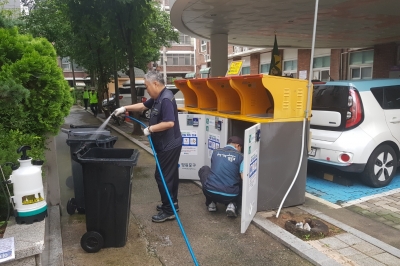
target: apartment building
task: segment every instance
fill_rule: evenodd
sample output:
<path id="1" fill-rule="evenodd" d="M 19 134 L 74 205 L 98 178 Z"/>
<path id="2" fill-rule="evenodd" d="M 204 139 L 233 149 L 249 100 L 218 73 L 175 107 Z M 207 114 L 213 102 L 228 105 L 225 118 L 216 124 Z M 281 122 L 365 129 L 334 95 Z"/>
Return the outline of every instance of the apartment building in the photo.
<path id="1" fill-rule="evenodd" d="M 312 79 L 322 81 L 352 79 L 393 78 L 400 78 L 400 43 L 392 42 L 371 47 L 344 49 L 315 49 L 314 54 L 312 68 Z M 241 75 L 252 74 L 268 74 L 271 60 L 271 48 L 255 48 L 235 46 L 228 45 L 228 67 L 232 61 L 243 60 Z M 302 79 L 308 79 L 309 73 L 311 53 L 311 49 L 279 49 L 282 60 L 282 72 L 284 76 L 289 76 Z M 196 66 L 196 72 L 186 78 L 204 78 L 208 77 L 212 63 L 210 59 L 211 46 L 209 41 L 205 40 L 196 40 L 197 45 L 195 50 Z"/>
<path id="2" fill-rule="evenodd" d="M 148 70 L 156 70 L 166 74 L 166 78 L 167 84 L 173 84 L 174 79 L 181 79 L 190 77 L 194 77 L 195 69 L 196 55 L 195 57 L 196 44 L 195 39 L 188 35 L 179 32 L 179 42 L 170 42 L 170 47 L 160 47 L 160 59 L 156 62 L 149 62 L 148 66 Z M 170 0 L 159 0 L 162 8 L 165 12 L 170 13 Z"/>
<path id="3" fill-rule="evenodd" d="M 75 74 L 75 80 L 77 88 L 78 87 L 82 87 L 90 84 L 90 78 L 88 74 L 84 68 L 75 63 L 72 63 L 69 57 L 64 57 L 66 58 L 58 58 L 58 63 L 61 68 L 62 68 L 64 76 L 64 79 L 68 81 L 70 87 L 73 87 L 73 77 Z"/>

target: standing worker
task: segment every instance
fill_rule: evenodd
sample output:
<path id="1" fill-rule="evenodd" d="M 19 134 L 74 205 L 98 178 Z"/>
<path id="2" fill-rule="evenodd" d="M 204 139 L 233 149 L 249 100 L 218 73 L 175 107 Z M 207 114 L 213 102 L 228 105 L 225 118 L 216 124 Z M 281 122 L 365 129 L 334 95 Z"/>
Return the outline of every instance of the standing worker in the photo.
<path id="1" fill-rule="evenodd" d="M 83 94 L 83 98 L 85 109 L 86 110 L 87 110 L 89 101 L 89 93 L 86 86 L 84 88 Z"/>
<path id="2" fill-rule="evenodd" d="M 143 103 L 139 103 L 118 108 L 114 111 L 114 115 L 120 115 L 127 111 L 138 112 L 142 112 L 151 108 L 149 126 L 143 130 L 145 136 L 151 135 L 152 140 L 158 159 L 163 176 L 172 200 L 177 212 L 179 209 L 177 198 L 178 194 L 179 178 L 178 163 L 182 147 L 182 138 L 179 125 L 177 106 L 173 93 L 165 87 L 164 80 L 162 74 L 155 71 L 149 71 L 144 77 L 146 88 L 151 98 Z M 176 219 L 163 184 L 160 173 L 156 166 L 155 177 L 161 197 L 162 204 L 157 206 L 158 214 L 152 216 L 152 222 L 161 222 Z"/>
<path id="3" fill-rule="evenodd" d="M 208 166 L 204 166 L 200 168 L 198 173 L 203 189 L 203 193 L 206 198 L 206 205 L 209 211 L 214 213 L 217 209 L 216 203 L 222 203 L 227 206 L 226 211 L 227 216 L 233 217 L 237 217 L 237 206 L 241 204 L 242 181 L 243 165 L 243 155 L 241 152 L 243 145 L 243 140 L 239 137 L 235 136 L 231 136 L 228 140 L 227 144 L 224 148 L 220 148 L 213 151 L 211 159 L 211 168 Z"/>
<path id="4" fill-rule="evenodd" d="M 97 93 L 93 87 L 91 90 L 91 93 L 89 95 L 90 103 L 90 107 L 95 117 L 97 117 L 98 100 L 98 96 Z"/>

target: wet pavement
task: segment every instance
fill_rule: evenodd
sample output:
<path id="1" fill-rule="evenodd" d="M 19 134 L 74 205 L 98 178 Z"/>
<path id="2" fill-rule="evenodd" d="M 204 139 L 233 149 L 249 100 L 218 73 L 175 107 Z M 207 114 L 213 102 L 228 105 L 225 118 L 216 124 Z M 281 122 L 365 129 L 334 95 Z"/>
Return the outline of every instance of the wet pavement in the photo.
<path id="1" fill-rule="evenodd" d="M 366 194 L 370 189 L 356 186 L 352 188 L 355 192 L 324 180 L 318 180 L 308 177 L 307 184 L 306 202 L 300 206 L 282 209 L 282 213 L 286 211 L 294 213 L 306 213 L 341 228 L 345 233 L 335 236 L 313 241 L 303 241 L 265 219 L 275 212 L 259 212 L 245 234 L 240 234 L 240 217 L 233 219 L 226 216 L 222 205 L 216 213 L 209 213 L 204 204 L 204 197 L 200 188 L 196 182 L 181 180 L 179 193 L 180 219 L 199 265 L 376 265 L 400 265 L 400 240 L 399 236 L 400 210 L 400 194 L 397 187 L 389 187 L 379 193 Z M 115 148 L 139 149 L 140 153 L 138 164 L 134 169 L 131 207 L 129 211 L 130 219 L 127 242 L 123 248 L 105 248 L 96 253 L 87 253 L 81 248 L 80 239 L 86 231 L 85 215 L 80 214 L 68 215 L 66 211 L 66 205 L 69 198 L 74 197 L 74 192 L 66 184 L 66 180 L 71 174 L 71 162 L 69 146 L 66 144 L 67 134 L 60 132 L 56 138 L 58 167 L 60 180 L 61 200 L 61 224 L 63 259 L 64 265 L 194 265 L 193 260 L 176 221 L 170 221 L 159 224 L 151 222 L 151 216 L 156 213 L 155 207 L 159 202 L 160 198 L 154 178 L 155 163 L 146 136 L 132 136 L 132 125 L 128 123 L 118 126 L 112 120 L 108 125 L 112 134 L 118 137 Z M 101 125 L 105 118 L 102 113 L 96 118 L 89 112 L 78 106 L 74 106 L 63 127 L 68 128 L 70 124 L 81 125 Z M 346 200 L 336 200 L 347 195 Z"/>
<path id="2" fill-rule="evenodd" d="M 154 177 L 155 163 L 153 156 L 149 153 L 144 137 L 134 137 L 130 135 L 131 127 L 126 124 L 117 127 L 111 120 L 110 125 L 114 125 L 111 134 L 119 137 L 113 148 L 124 148 L 137 149 L 141 152 L 133 176 L 131 207 L 129 211 L 130 218 L 127 242 L 123 248 L 108 248 L 102 249 L 97 253 L 87 253 L 81 248 L 80 239 L 86 231 L 85 215 L 79 214 L 68 215 L 66 211 L 66 205 L 69 198 L 74 197 L 73 189 L 68 188 L 66 181 L 71 174 L 71 161 L 69 148 L 66 143 L 67 135 L 61 131 L 56 138 L 58 166 L 59 170 L 61 197 L 61 220 L 62 244 L 64 265 L 194 265 L 193 260 L 178 225 L 177 221 L 169 221 L 162 223 L 151 223 L 151 216 L 156 214 L 155 206 L 160 203 L 160 198 Z M 226 216 L 224 206 L 219 206 L 219 212 L 209 214 L 204 203 L 204 197 L 200 188 L 195 182 L 181 180 L 179 190 L 179 216 L 195 256 L 199 265 L 313 265 L 311 263 L 253 224 L 249 228 L 245 234 L 240 234 L 240 218 L 231 218 Z M 97 119 L 90 113 L 75 105 L 70 114 L 65 120 L 63 127 L 67 128 L 71 124 L 80 125 L 84 124 L 101 125 L 102 113 Z M 130 138 L 137 139 L 137 145 Z"/>

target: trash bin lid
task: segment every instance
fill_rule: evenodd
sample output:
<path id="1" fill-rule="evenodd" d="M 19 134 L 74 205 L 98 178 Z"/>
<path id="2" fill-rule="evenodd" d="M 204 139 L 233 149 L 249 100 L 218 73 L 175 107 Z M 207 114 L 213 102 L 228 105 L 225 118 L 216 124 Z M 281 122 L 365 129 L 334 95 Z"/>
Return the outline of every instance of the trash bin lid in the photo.
<path id="1" fill-rule="evenodd" d="M 97 128 L 72 128 L 66 129 L 62 128 L 62 130 L 63 132 L 68 134 L 68 136 L 75 135 L 80 135 L 95 134 L 110 135 L 110 131 L 105 129 L 101 130 L 100 130 Z"/>
<path id="2" fill-rule="evenodd" d="M 69 137 L 66 141 L 67 145 L 78 143 L 94 143 L 101 144 L 114 143 L 117 141 L 118 137 L 117 136 L 98 134 L 87 134 L 85 135 L 69 135 Z"/>
<path id="3" fill-rule="evenodd" d="M 81 164 L 88 163 L 102 163 L 100 164 L 108 163 L 115 164 L 121 166 L 136 166 L 139 154 L 139 151 L 135 149 L 107 148 L 94 147 L 87 150 L 83 150 L 74 155 L 76 160 Z"/>

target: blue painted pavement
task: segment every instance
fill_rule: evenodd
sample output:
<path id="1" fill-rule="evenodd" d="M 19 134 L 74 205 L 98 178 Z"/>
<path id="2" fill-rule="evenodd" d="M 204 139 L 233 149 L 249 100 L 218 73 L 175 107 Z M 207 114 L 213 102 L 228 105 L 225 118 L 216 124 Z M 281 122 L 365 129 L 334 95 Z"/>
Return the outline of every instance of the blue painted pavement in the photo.
<path id="1" fill-rule="evenodd" d="M 397 174 L 389 185 L 385 187 L 379 188 L 373 188 L 368 186 L 364 184 L 359 180 L 355 178 L 353 180 L 354 184 L 349 187 L 330 182 L 321 178 L 318 178 L 311 174 L 308 174 L 306 184 L 306 192 L 335 204 L 339 204 L 369 196 L 382 193 L 387 192 L 394 189 L 400 188 L 400 173 L 397 173 Z M 400 172 L 400 167 L 398 171 Z"/>

